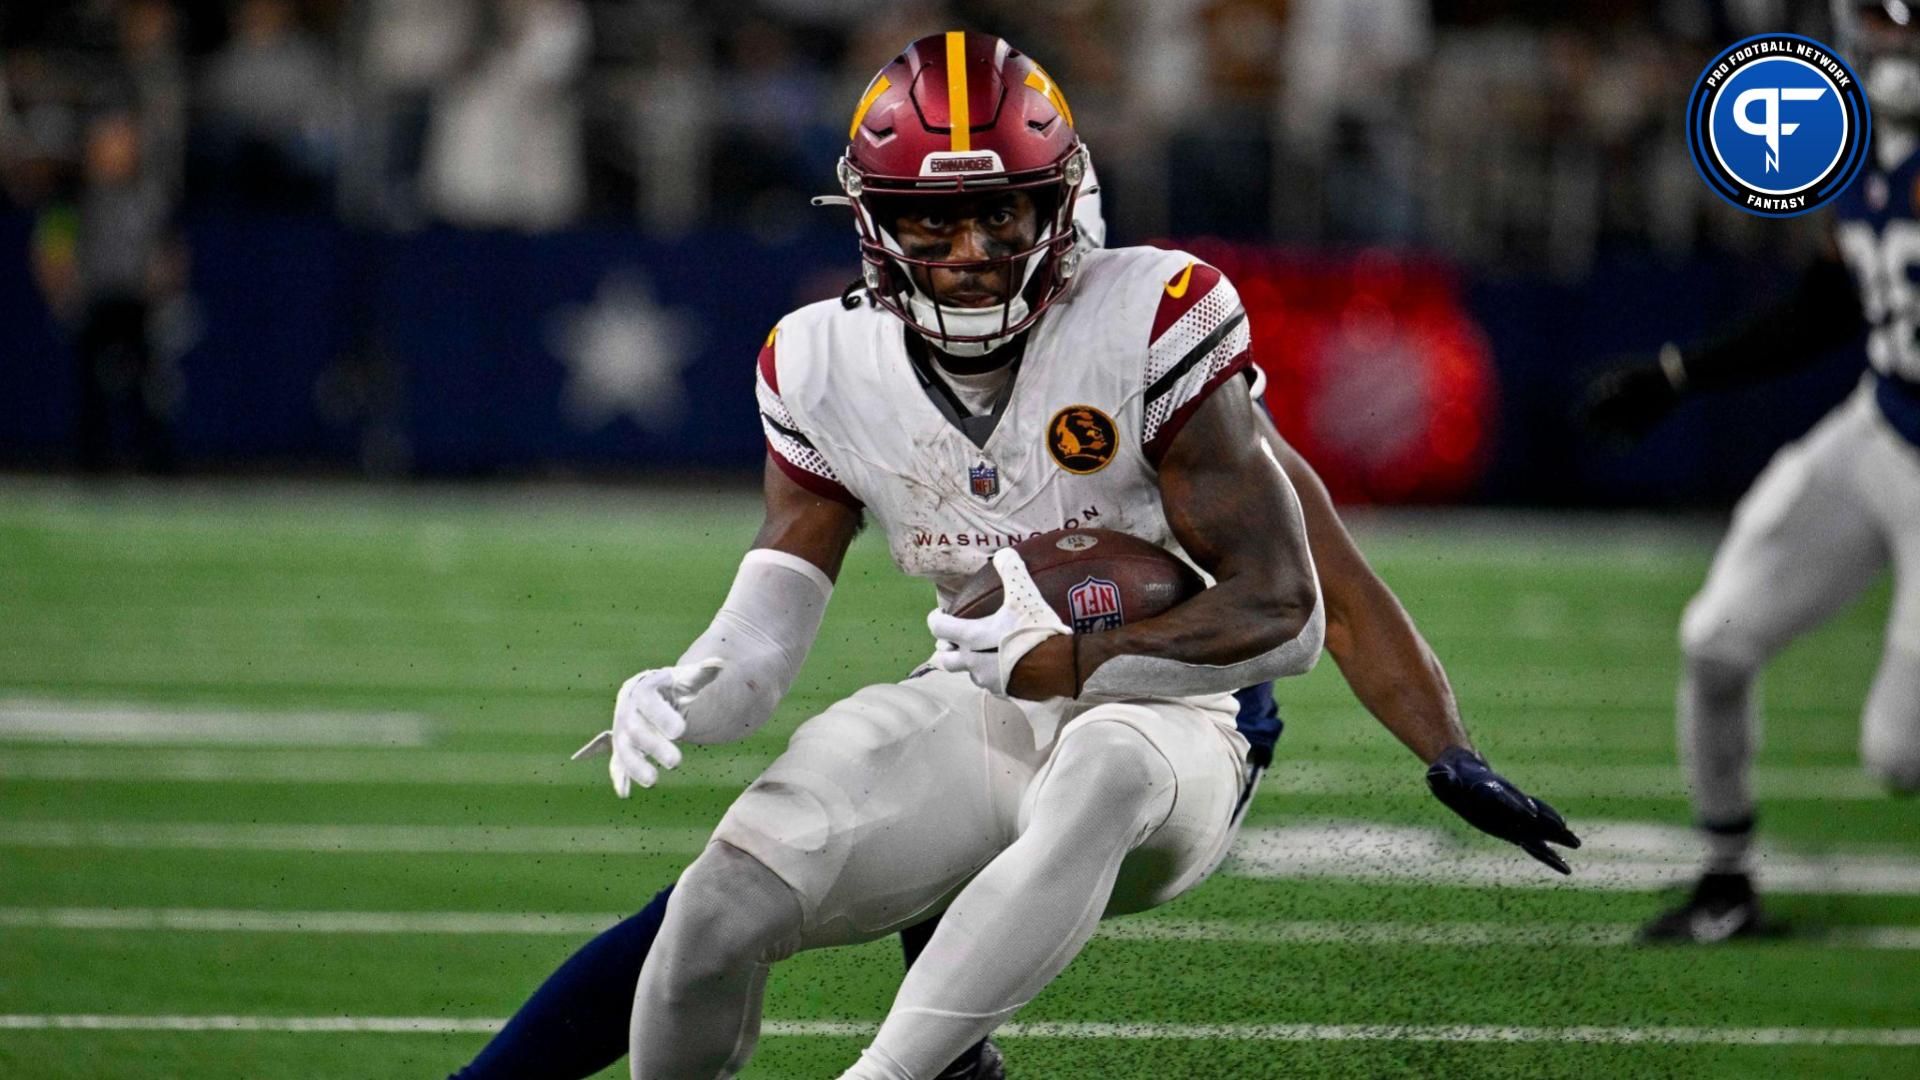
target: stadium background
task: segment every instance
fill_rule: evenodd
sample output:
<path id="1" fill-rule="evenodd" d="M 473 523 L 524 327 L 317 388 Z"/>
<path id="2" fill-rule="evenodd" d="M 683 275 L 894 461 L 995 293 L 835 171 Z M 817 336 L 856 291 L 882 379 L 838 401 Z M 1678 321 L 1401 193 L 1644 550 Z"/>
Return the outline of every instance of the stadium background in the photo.
<path id="1" fill-rule="evenodd" d="M 1410 761 L 1357 708 L 1329 665 L 1281 695 L 1291 726 L 1240 861 L 1195 898 L 1097 943 L 1027 1019 L 1146 1027 L 1010 1038 L 1023 1075 L 1488 1073 L 1883 1074 L 1915 1069 L 1920 1033 L 1920 855 L 1906 807 L 1877 800 L 1853 767 L 1854 720 L 1877 654 L 1884 589 L 1788 654 L 1772 679 L 1760 784 L 1781 908 L 1814 934 L 1697 957 L 1626 950 L 1622 933 L 1691 869 L 1670 729 L 1674 627 L 1731 499 L 1858 377 L 1859 354 L 1839 353 L 1796 377 L 1691 402 L 1637 448 L 1604 444 L 1572 419 L 1584 380 L 1610 360 L 1701 336 L 1776 297 L 1823 242 L 1824 217 L 1760 222 L 1721 204 L 1695 176 L 1679 132 L 1684 95 L 1711 49 L 1762 29 L 1828 35 L 1824 5 L 1747 0 L 1542 4 L 1481 0 L 1079 0 L 1065 3 L 631 2 L 568 0 L 132 1 L 8 5 L 0 14 L 0 624 L 0 1072 L 9 1075 L 432 1075 L 456 1064 L 575 941 L 665 883 L 730 797 L 809 709 L 917 660 L 924 590 L 894 580 L 868 537 L 801 686 L 768 731 L 618 805 L 595 770 L 560 765 L 628 672 L 672 654 L 704 624 L 754 526 L 751 356 L 777 317 L 850 281 L 854 246 L 842 211 L 817 209 L 859 88 L 907 39 L 960 24 L 1000 33 L 1038 55 L 1066 89 L 1101 173 L 1111 242 L 1187 245 L 1228 269 L 1246 297 L 1277 418 L 1352 507 L 1365 545 L 1448 661 L 1469 723 L 1498 766 L 1563 809 L 1590 838 L 1588 882 L 1543 885 L 1431 804 Z M 762 1075 L 822 1075 L 842 1063 L 886 1004 L 895 959 L 879 947 L 801 960 L 776 980 Z M 112 362 L 86 387 L 85 227 L 116 214 L 137 264 L 147 363 Z M 1173 1039 L 1159 1024 L 1228 1025 Z"/>

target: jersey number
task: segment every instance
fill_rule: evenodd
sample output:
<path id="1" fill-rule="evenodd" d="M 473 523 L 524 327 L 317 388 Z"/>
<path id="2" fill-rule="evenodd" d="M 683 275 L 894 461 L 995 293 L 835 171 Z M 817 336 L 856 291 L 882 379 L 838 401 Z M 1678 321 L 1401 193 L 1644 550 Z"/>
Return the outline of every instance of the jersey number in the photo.
<path id="1" fill-rule="evenodd" d="M 1859 284 L 1863 309 L 1870 328 L 1867 353 L 1870 363 L 1878 371 L 1910 381 L 1920 381 L 1920 310 L 1916 310 L 1920 287 L 1912 273 L 1920 264 L 1920 221 L 1893 220 L 1879 233 L 1863 221 L 1849 221 L 1839 224 L 1836 235 L 1839 248 Z"/>

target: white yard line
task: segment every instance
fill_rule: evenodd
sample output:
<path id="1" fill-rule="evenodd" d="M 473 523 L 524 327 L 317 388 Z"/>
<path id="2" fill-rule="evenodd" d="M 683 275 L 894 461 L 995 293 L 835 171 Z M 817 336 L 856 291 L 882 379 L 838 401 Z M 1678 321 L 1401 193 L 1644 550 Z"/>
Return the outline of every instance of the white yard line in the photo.
<path id="1" fill-rule="evenodd" d="M 200 745 L 421 747 L 428 742 L 429 720 L 419 715 L 403 713 L 287 712 L 169 709 L 143 705 L 0 698 L 0 740 L 30 742 Z"/>
<path id="2" fill-rule="evenodd" d="M 1627 822 L 1583 822 L 1578 825 L 1587 845 L 1570 855 L 1576 873 L 1562 878 L 1496 841 L 1431 827 L 1320 820 L 1243 829 L 1222 872 L 1232 876 L 1276 880 L 1337 880 L 1421 886 L 1563 888 L 1604 891 L 1654 891 L 1682 883 L 1697 874 L 1700 854 L 1697 837 L 1687 828 Z M 711 832 L 706 826 L 590 825 L 451 825 L 191 823 L 56 820 L 0 822 L 0 847 L 157 850 L 231 850 L 327 853 L 622 854 L 693 855 L 703 848 Z M 1920 896 L 1920 856 L 1897 847 L 1808 854 L 1763 843 L 1754 858 L 1762 888 L 1777 893 Z"/>
<path id="3" fill-rule="evenodd" d="M 1332 1042 L 1579 1043 L 1586 1044 L 1760 1046 L 1845 1046 L 1920 1047 L 1920 1028 L 1737 1028 L 1604 1026 L 1540 1027 L 1469 1025 L 1190 1024 L 1060 1021 L 1010 1023 L 998 1033 L 1007 1038 Z M 342 1033 L 485 1034 L 498 1030 L 504 1019 L 424 1017 L 312 1017 L 55 1014 L 0 1014 L 0 1030 Z M 861 1037 L 872 1034 L 878 1024 L 861 1021 L 771 1021 L 762 1026 L 764 1036 Z"/>
<path id="4" fill-rule="evenodd" d="M 547 935 L 583 937 L 598 933 L 624 917 L 616 913 L 542 912 L 364 911 L 280 911 L 247 909 L 70 907 L 0 907 L 0 928 L 84 931 L 173 931 L 318 934 Z M 1099 938 L 1130 942 L 1209 942 L 1256 945 L 1328 945 L 1465 947 L 1620 947 L 1632 942 L 1634 923 L 1525 924 L 1298 921 L 1257 922 L 1147 919 L 1122 919 L 1101 923 Z M 1795 944 L 1891 951 L 1920 951 L 1920 926 L 1832 927 L 1792 938 Z"/>
<path id="5" fill-rule="evenodd" d="M 574 745 L 558 738 L 553 752 L 410 749 L 388 753 L 359 749 L 274 749 L 87 746 L 18 746 L 0 752 L 0 779 L 84 782 L 117 781 L 196 783 L 377 784 L 540 786 L 605 784 L 604 769 L 566 760 Z M 1263 781 L 1262 794 L 1428 797 L 1419 775 L 1398 764 L 1307 760 L 1278 763 Z M 1561 800 L 1584 798 L 1685 798 L 1684 781 L 1676 765 L 1572 765 L 1543 763 L 1528 766 L 1528 784 Z M 1805 766 L 1756 768 L 1753 781 L 1762 799 L 1880 800 L 1885 791 L 1853 766 Z M 750 781 L 780 752 L 778 746 L 747 748 L 692 748 L 684 767 L 664 778 L 662 792 L 687 784 L 740 786 Z M 0 741 L 57 742 L 55 734 L 12 735 L 0 712 Z M 71 742 L 102 742 L 99 732 L 78 731 Z M 386 742 L 378 745 L 418 747 L 419 743 Z M 181 737 L 167 742 L 214 741 Z"/>
<path id="6" fill-rule="evenodd" d="M 89 748 L 8 748 L 0 751 L 0 779 L 81 782 L 301 784 L 347 785 L 378 784 L 475 786 L 484 785 L 535 786 L 607 784 L 604 759 L 591 763 L 569 763 L 565 754 L 512 751 L 411 750 L 403 752 L 326 749 L 294 751 Z"/>
<path id="7" fill-rule="evenodd" d="M 564 913 L 282 911 L 184 908 L 114 908 L 92 907 L 40 908 L 0 907 L 0 928 L 96 931 L 181 931 L 326 934 L 554 935 L 584 937 L 606 929 L 624 917 L 618 914 Z"/>
<path id="8" fill-rule="evenodd" d="M 644 826 L 466 826 L 332 825 L 32 821 L 0 823 L 0 847 L 57 848 L 287 851 L 317 853 L 694 854 L 704 847 L 712 829 Z"/>
<path id="9" fill-rule="evenodd" d="M 1687 828 L 1631 822 L 1575 822 L 1586 846 L 1567 855 L 1576 872 L 1568 878 L 1550 872 L 1528 858 L 1478 837 L 1471 842 L 1434 827 L 1319 821 L 1243 829 L 1223 870 L 1241 877 L 1288 880 L 1326 879 L 1428 886 L 1565 888 L 1604 891 L 1650 891 L 1687 881 L 1698 873 L 1701 850 L 1698 838 Z M 1754 855 L 1754 870 L 1764 891 L 1830 895 L 1920 895 L 1920 858 L 1896 848 L 1881 852 L 1801 853 L 1763 842 Z"/>

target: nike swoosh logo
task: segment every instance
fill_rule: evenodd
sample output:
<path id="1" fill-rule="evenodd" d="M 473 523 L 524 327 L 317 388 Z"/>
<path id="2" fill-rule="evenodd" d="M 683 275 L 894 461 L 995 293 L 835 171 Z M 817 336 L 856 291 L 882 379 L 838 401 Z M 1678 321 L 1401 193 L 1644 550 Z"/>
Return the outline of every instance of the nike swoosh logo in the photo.
<path id="1" fill-rule="evenodd" d="M 1173 299 L 1182 299 L 1187 292 L 1195 263 L 1190 262 L 1176 280 L 1165 285 L 1166 294 Z"/>

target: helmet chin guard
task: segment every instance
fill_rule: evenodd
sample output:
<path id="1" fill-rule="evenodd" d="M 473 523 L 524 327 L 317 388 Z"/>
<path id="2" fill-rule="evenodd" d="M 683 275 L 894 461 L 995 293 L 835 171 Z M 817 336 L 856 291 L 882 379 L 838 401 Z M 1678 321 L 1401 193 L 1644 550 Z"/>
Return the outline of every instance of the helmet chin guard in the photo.
<path id="1" fill-rule="evenodd" d="M 941 351 L 957 356 L 980 356 L 999 348 L 1027 329 L 1068 290 L 1084 249 L 1075 222 L 1076 201 L 1091 169 L 1063 94 L 1039 65 L 999 38 L 956 30 L 915 41 L 871 81 L 854 115 L 848 149 L 836 167 L 841 188 L 854 213 L 862 262 L 862 282 L 875 303 L 897 316 Z M 876 198 L 967 198 L 1019 189 L 1033 193 L 1044 214 L 1038 238 L 1023 250 L 976 260 L 935 260 L 906 255 Z M 971 308 L 940 303 L 917 284 L 913 271 L 1005 271 L 1009 289 L 996 304 Z"/>
<path id="2" fill-rule="evenodd" d="M 908 284 L 905 292 L 906 322 L 943 352 L 960 357 L 975 357 L 987 354 L 1009 342 L 1037 318 L 1026 299 L 1026 293 L 1046 257 L 1030 254 L 1025 257 L 1018 285 L 1000 304 L 984 307 L 963 307 L 941 304 L 915 283 L 910 274 L 902 275 Z M 1052 246 L 1048 241 L 1049 227 L 1032 251 L 1049 251 Z M 885 235 L 890 251 L 900 254 L 893 236 Z M 929 335 L 921 327 L 939 327 L 939 333 Z M 1077 261 L 1077 253 L 1066 256 Z"/>

